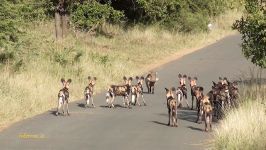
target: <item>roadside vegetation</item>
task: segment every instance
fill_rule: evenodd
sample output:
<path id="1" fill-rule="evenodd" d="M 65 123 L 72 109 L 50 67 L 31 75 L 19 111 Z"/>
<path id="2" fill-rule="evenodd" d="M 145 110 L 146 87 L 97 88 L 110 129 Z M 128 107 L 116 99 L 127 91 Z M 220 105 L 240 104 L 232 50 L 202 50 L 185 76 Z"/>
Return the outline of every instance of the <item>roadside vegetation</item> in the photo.
<path id="1" fill-rule="evenodd" d="M 255 71 L 251 69 L 250 79 L 244 78 L 242 79 L 248 79 L 240 82 L 240 95 L 241 95 L 239 100 L 240 104 L 239 108 L 231 110 L 226 113 L 225 118 L 221 122 L 217 128 L 214 134 L 214 148 L 221 150 L 226 149 L 231 150 L 235 150 L 239 149 L 244 150 L 257 150 L 266 149 L 266 86 L 265 79 L 266 57 L 265 45 L 266 41 L 265 37 L 266 35 L 265 26 L 266 28 L 266 2 L 262 1 L 245 0 L 245 7 L 243 16 L 233 24 L 233 28 L 238 30 L 242 36 L 242 51 L 245 57 L 258 66 L 260 69 L 255 77 Z"/>
<path id="2" fill-rule="evenodd" d="M 266 86 L 264 82 L 264 85 L 257 84 L 254 80 L 250 80 L 250 81 L 242 84 L 240 89 L 241 93 L 240 101 L 241 103 L 239 108 L 228 111 L 225 118 L 221 121 L 214 134 L 215 137 L 214 142 L 214 149 L 222 150 L 224 149 L 231 150 L 235 150 L 239 149 L 244 150 L 260 150 L 266 148 L 266 125 L 265 127 L 266 121 Z"/>
<path id="3" fill-rule="evenodd" d="M 67 11 L 70 21 L 70 25 L 67 31 L 67 36 L 60 40 L 56 40 L 53 14 L 57 1 L 42 0 L 37 3 L 35 0 L 23 1 L 9 1 L 5 0 L 0 5 L 0 14 L 1 20 L 6 20 L 0 22 L 0 77 L 0 128 L 4 127 L 13 122 L 24 119 L 43 112 L 56 106 L 57 102 L 57 94 L 61 86 L 60 81 L 61 77 L 72 78 L 73 81 L 70 87 L 71 101 L 83 99 L 83 89 L 86 85 L 88 75 L 97 77 L 96 91 L 99 92 L 106 89 L 108 85 L 121 82 L 123 76 L 134 76 L 148 71 L 153 65 L 152 64 L 158 65 L 165 58 L 185 50 L 204 46 L 214 42 L 224 37 L 233 33 L 231 26 L 235 20 L 240 18 L 241 14 L 240 4 L 230 0 L 226 3 L 221 3 L 221 8 L 212 8 L 221 1 L 212 0 L 211 3 L 204 3 L 210 8 L 207 10 L 203 10 L 203 4 L 186 3 L 182 1 L 175 3 L 169 0 L 162 4 L 157 1 L 152 2 L 148 1 L 140 0 L 138 2 L 140 12 L 135 12 L 131 9 L 125 11 L 121 11 L 123 5 L 112 4 L 101 2 L 93 1 L 92 5 L 88 3 L 80 4 L 80 3 L 67 7 Z M 183 16 L 186 22 L 169 22 L 171 14 L 180 14 L 173 20 L 177 21 Z M 94 14 L 92 18 L 83 18 L 86 13 Z M 156 11 L 161 4 L 170 9 L 165 9 Z M 208 31 L 207 24 L 213 23 L 213 29 Z M 137 18 L 136 13 L 145 12 Z M 107 16 L 101 16 L 96 14 L 100 12 Z M 193 5 L 195 9 L 191 10 L 189 5 Z M 95 100 L 96 105 L 101 100 Z M 205 23 L 198 26 L 196 25 L 199 23 Z M 86 10 L 91 10 L 88 12 L 83 12 Z"/>

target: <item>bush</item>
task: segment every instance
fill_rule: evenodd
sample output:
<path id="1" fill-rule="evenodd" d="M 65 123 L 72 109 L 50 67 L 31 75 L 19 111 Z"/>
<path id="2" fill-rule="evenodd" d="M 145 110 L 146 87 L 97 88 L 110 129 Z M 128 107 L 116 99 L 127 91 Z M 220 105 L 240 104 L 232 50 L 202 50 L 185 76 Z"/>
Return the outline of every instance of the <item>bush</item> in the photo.
<path id="1" fill-rule="evenodd" d="M 72 7 L 71 12 L 71 20 L 75 27 L 87 31 L 91 29 L 92 28 L 96 28 L 103 24 L 104 22 L 115 23 L 119 23 L 124 16 L 122 12 L 115 10 L 108 4 L 101 4 L 96 1 L 92 1 L 94 2 L 86 2 L 82 4 L 78 3 L 77 3 Z"/>

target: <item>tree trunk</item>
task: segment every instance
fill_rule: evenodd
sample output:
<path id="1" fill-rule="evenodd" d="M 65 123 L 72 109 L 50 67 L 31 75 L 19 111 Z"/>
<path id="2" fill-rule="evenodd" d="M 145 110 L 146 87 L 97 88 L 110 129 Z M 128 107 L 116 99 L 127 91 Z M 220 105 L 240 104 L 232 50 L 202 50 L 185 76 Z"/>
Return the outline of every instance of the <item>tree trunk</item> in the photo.
<path id="1" fill-rule="evenodd" d="M 61 16 L 59 12 L 55 12 L 55 25 L 56 39 L 58 39 L 58 40 L 63 38 L 63 34 L 61 24 Z"/>
<path id="2" fill-rule="evenodd" d="M 62 30 L 62 38 L 65 38 L 67 35 L 67 27 L 68 19 L 66 18 L 68 18 L 66 14 L 64 14 L 61 16 Z"/>
<path id="3" fill-rule="evenodd" d="M 66 7 L 65 9 L 66 5 L 64 0 L 59 0 L 59 2 L 56 8 L 55 13 L 55 27 L 56 35 L 56 39 L 59 39 L 57 40 L 64 38 L 66 36 L 67 24 Z"/>

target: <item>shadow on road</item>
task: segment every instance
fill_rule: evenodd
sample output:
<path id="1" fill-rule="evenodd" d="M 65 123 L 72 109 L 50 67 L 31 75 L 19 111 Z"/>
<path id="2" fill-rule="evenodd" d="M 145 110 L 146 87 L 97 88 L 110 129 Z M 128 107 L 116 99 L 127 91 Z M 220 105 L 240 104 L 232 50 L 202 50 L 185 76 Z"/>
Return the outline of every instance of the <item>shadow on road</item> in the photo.
<path id="1" fill-rule="evenodd" d="M 57 116 L 56 113 L 58 111 L 52 110 L 48 111 L 51 112 L 49 113 L 55 116 Z"/>
<path id="2" fill-rule="evenodd" d="M 192 129 L 190 130 L 201 131 L 205 131 L 203 129 L 190 126 L 186 127 Z"/>
<path id="3" fill-rule="evenodd" d="M 123 106 L 119 104 L 114 104 L 114 108 L 125 108 L 130 109 L 127 107 Z M 106 105 L 100 105 L 99 107 L 103 108 L 107 108 L 110 109 L 110 107 Z M 130 108 L 131 108 L 131 107 L 130 106 Z"/>
<path id="4" fill-rule="evenodd" d="M 187 111 L 189 110 L 182 110 L 178 111 L 178 119 L 183 120 L 185 120 L 191 122 L 195 122 L 197 119 L 197 113 L 194 111 L 189 111 L 191 110 Z"/>
<path id="5" fill-rule="evenodd" d="M 77 103 L 77 106 L 83 108 L 85 108 L 85 104 L 83 103 Z"/>
<path id="6" fill-rule="evenodd" d="M 167 123 L 163 123 L 158 121 L 151 121 L 151 122 L 161 125 L 168 126 L 168 124 Z"/>

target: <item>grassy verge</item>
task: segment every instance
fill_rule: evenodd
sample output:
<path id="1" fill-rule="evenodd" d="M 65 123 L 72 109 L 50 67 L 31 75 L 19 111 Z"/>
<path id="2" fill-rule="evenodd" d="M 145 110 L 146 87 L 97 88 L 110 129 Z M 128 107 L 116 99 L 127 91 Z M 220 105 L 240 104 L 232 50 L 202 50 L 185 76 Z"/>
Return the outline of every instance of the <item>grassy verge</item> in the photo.
<path id="1" fill-rule="evenodd" d="M 164 31 L 155 27 L 146 27 L 148 28 L 135 27 L 126 31 L 117 26 L 106 25 L 103 29 L 115 36 L 113 38 L 102 36 L 92 36 L 88 34 L 70 31 L 67 37 L 61 41 L 55 41 L 54 36 L 54 24 L 50 22 L 35 24 L 28 27 L 24 30 L 27 34 L 21 42 L 20 51 L 22 52 L 20 58 L 24 62 L 19 72 L 14 73 L 9 65 L 2 67 L 0 83 L 0 95 L 1 99 L 0 104 L 0 129 L 13 122 L 24 119 L 43 112 L 51 108 L 56 106 L 57 98 L 57 93 L 61 86 L 59 81 L 61 77 L 72 78 L 73 82 L 70 89 L 71 95 L 71 101 L 77 100 L 83 98 L 83 89 L 86 84 L 88 75 L 95 76 L 99 79 L 96 88 L 97 92 L 104 90 L 109 84 L 120 82 L 123 75 L 131 76 L 143 73 L 155 66 L 164 62 L 164 58 L 173 55 L 184 53 L 189 49 L 202 47 L 209 44 L 213 43 L 217 40 L 234 33 L 231 29 L 231 23 L 242 15 L 238 12 L 228 12 L 214 20 L 214 28 L 210 33 L 186 34 L 172 33 L 168 31 Z"/>
<path id="2" fill-rule="evenodd" d="M 227 112 L 225 119 L 221 121 L 219 125 L 214 134 L 215 139 L 214 140 L 214 148 L 220 150 L 225 150 L 223 149 L 232 150 L 259 150 L 266 149 L 266 101 L 266 97 L 265 93 L 266 89 L 266 85 L 261 85 L 261 87 L 255 84 L 250 81 L 248 85 L 244 85 L 241 89 L 241 99 L 242 103 L 239 108 L 231 111 Z"/>

